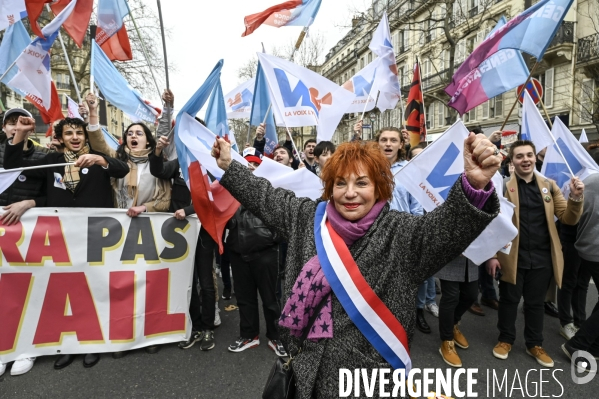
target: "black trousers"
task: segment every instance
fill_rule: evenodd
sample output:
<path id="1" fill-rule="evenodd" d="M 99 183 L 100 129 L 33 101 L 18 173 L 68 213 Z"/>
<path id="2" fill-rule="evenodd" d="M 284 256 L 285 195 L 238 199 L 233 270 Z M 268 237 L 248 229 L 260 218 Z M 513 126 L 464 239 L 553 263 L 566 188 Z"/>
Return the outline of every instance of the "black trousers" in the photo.
<path id="1" fill-rule="evenodd" d="M 594 356 L 599 356 L 599 301 L 598 301 L 589 317 L 582 325 L 579 330 L 570 342 L 575 348 L 590 352 Z M 595 282 L 599 284 L 599 262 L 591 262 L 581 258 L 581 268 L 586 270 L 592 277 Z"/>
<path id="2" fill-rule="evenodd" d="M 562 288 L 558 290 L 558 294 L 557 299 L 560 322 L 562 326 L 573 322 L 579 328 L 586 319 L 586 301 L 589 283 L 591 276 L 587 268 L 580 268 L 581 260 L 575 247 L 573 242 L 562 241 L 562 247 L 564 259 L 564 268 L 562 280 Z M 572 314 L 569 310 L 572 309 Z"/>
<path id="3" fill-rule="evenodd" d="M 515 325 L 520 299 L 524 296 L 524 311 L 525 327 L 524 334 L 526 347 L 542 346 L 543 340 L 544 306 L 545 296 L 553 275 L 553 270 L 551 264 L 543 268 L 537 269 L 517 269 L 516 285 L 500 281 L 499 286 L 500 294 L 498 316 L 499 341 L 513 345 L 516 338 L 516 329 Z"/>
<path id="4" fill-rule="evenodd" d="M 214 250 L 217 245 L 205 229 L 201 228 L 199 233 L 194 264 L 194 273 L 191 300 L 189 309 L 192 322 L 192 327 L 194 331 L 214 330 L 215 308 L 215 302 L 216 289 L 214 284 L 213 273 Z M 198 280 L 200 286 L 202 298 L 201 303 L 197 288 Z"/>
<path id="5" fill-rule="evenodd" d="M 466 282 L 457 282 L 440 279 L 442 295 L 439 304 L 439 333 L 442 341 L 446 341 L 453 340 L 453 328 L 461 319 L 464 314 L 472 305 L 476 300 L 478 296 L 478 281 Z"/>
<path id="6" fill-rule="evenodd" d="M 223 284 L 225 288 L 232 289 L 231 272 L 230 263 L 231 265 L 230 258 L 230 250 L 227 244 L 224 244 L 223 254 L 220 256 L 220 260 L 221 272 Z"/>
<path id="7" fill-rule="evenodd" d="M 259 306 L 257 294 L 259 293 L 262 301 L 263 311 L 266 324 L 266 336 L 272 340 L 279 340 L 277 325 L 281 310 L 275 293 L 278 273 L 278 244 L 273 247 L 254 255 L 249 259 L 234 251 L 230 251 L 232 273 L 235 283 L 235 290 L 240 319 L 240 337 L 250 339 L 259 335 Z"/>

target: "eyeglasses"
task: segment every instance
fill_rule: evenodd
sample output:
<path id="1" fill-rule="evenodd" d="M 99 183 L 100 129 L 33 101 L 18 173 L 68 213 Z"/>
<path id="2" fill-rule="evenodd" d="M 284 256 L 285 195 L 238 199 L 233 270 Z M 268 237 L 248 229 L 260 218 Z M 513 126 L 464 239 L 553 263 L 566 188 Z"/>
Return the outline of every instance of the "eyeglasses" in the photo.
<path id="1" fill-rule="evenodd" d="M 140 131 L 129 131 L 127 132 L 127 136 L 130 137 L 136 136 L 140 137 L 145 135 L 144 131 L 138 130 Z"/>

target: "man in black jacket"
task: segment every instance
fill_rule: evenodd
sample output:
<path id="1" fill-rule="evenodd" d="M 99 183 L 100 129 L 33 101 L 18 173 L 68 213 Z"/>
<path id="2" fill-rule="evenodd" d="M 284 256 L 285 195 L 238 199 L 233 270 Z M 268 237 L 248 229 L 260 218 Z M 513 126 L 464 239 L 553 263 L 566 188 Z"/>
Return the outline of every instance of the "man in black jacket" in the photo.
<path id="1" fill-rule="evenodd" d="M 18 222 L 21 216 L 30 208 L 44 206 L 46 200 L 43 194 L 44 179 L 29 177 L 23 174 L 18 177 L 10 187 L 0 194 L 0 205 L 5 212 L 0 216 L 0 220 L 2 224 L 10 225 Z M 18 108 L 14 108 L 9 110 L 4 114 L 3 121 L 2 133 L 0 133 L 0 167 L 3 167 L 5 156 L 5 150 L 8 140 L 12 139 L 16 131 L 17 122 L 20 116 L 31 117 L 30 113 L 24 109 Z M 46 154 L 49 151 L 40 146 L 36 146 L 33 141 L 26 138 L 24 149 L 21 155 L 24 159 L 33 160 L 43 158 Z"/>
<path id="2" fill-rule="evenodd" d="M 24 140 L 29 133 L 35 130 L 35 119 L 21 116 L 17 123 L 16 132 L 12 140 L 6 147 L 4 166 L 8 169 L 22 167 L 46 165 L 74 162 L 74 165 L 58 166 L 32 170 L 23 172 L 26 176 L 45 179 L 46 185 L 46 207 L 69 207 L 110 208 L 114 206 L 110 178 L 124 178 L 129 172 L 129 168 L 126 163 L 91 150 L 87 142 L 87 124 L 79 118 L 67 118 L 59 122 L 55 127 L 55 133 L 58 139 L 65 147 L 64 153 L 48 153 L 43 158 L 32 160 L 23 159 L 22 155 Z M 61 369 L 71 364 L 76 355 L 61 355 L 54 364 L 54 369 Z M 87 354 L 84 358 L 84 367 L 93 367 L 100 359 L 99 354 Z M 100 126 L 90 126 L 90 130 L 100 129 Z"/>
<path id="3" fill-rule="evenodd" d="M 279 259 L 279 246 L 280 240 L 276 239 L 275 234 L 259 219 L 241 205 L 227 225 L 229 232 L 227 239 L 227 244 L 231 250 L 230 255 L 240 319 L 240 335 L 237 341 L 227 348 L 232 352 L 240 352 L 259 345 L 259 311 L 257 294 L 260 294 L 266 326 L 266 335 L 269 340 L 268 345 L 278 356 L 287 356 L 286 352 L 279 339 L 277 324 L 281 311 L 276 295 L 276 289 Z M 258 167 L 261 163 L 262 154 L 254 148 L 246 148 L 243 154 L 252 170 Z"/>

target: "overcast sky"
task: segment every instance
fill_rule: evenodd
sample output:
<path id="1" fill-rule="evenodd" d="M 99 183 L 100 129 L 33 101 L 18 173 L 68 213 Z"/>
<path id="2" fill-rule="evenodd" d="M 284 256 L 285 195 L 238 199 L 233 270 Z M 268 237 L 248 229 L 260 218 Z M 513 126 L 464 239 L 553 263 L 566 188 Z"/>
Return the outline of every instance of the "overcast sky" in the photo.
<path id="1" fill-rule="evenodd" d="M 283 2 L 283 0 L 221 0 L 213 1 L 183 0 L 170 0 L 161 2 L 165 28 L 172 30 L 167 42 L 167 55 L 170 63 L 176 65 L 177 71 L 170 72 L 170 84 L 176 99 L 175 108 L 181 107 L 200 86 L 218 61 L 224 59 L 221 82 L 225 94 L 241 83 L 237 75 L 237 69 L 260 50 L 262 41 L 267 52 L 273 47 L 286 45 L 291 41 L 295 42 L 301 31 L 302 27 L 283 27 L 279 28 L 263 25 L 248 36 L 240 37 L 244 30 L 244 16 L 262 11 L 271 6 Z M 310 30 L 322 33 L 326 40 L 324 54 L 345 35 L 349 28 L 339 28 L 338 25 L 348 25 L 351 18 L 350 9 L 364 9 L 367 0 L 323 0 L 320 10 Z M 144 1 L 157 10 L 156 2 L 152 0 Z"/>

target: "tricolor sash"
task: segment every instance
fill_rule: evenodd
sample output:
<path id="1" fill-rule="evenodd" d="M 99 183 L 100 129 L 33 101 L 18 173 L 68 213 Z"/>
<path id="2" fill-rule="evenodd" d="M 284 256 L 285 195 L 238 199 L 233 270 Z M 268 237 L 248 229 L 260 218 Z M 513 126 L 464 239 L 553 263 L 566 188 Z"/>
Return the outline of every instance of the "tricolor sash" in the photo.
<path id="1" fill-rule="evenodd" d="M 332 227 L 327 219 L 326 208 L 327 202 L 322 201 L 317 207 L 314 224 L 317 255 L 323 271 L 333 291 L 352 321 L 373 346 L 394 369 L 405 369 L 406 375 L 410 371 L 412 366 L 409 351 L 407 335 L 402 325 L 370 287 L 359 270 L 357 265 L 344 241 Z"/>

